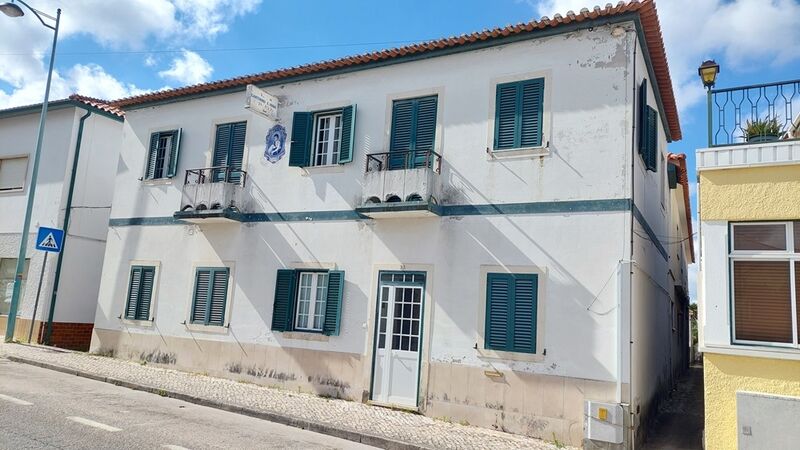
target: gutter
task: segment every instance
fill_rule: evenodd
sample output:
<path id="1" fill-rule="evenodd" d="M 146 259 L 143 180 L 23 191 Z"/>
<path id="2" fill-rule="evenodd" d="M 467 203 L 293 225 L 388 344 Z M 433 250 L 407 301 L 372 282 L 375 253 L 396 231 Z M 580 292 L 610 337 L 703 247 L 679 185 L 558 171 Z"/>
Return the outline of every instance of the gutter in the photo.
<path id="1" fill-rule="evenodd" d="M 43 342 L 45 345 L 49 345 L 57 297 L 64 254 L 67 241 L 74 191 L 80 157 L 80 151 L 82 142 L 82 138 L 85 122 L 93 113 L 91 110 L 87 110 L 85 114 L 80 119 L 75 147 L 67 200 L 65 210 L 65 215 L 63 224 L 64 236 L 61 251 L 58 256 L 54 279 L 52 294 L 45 331 Z"/>

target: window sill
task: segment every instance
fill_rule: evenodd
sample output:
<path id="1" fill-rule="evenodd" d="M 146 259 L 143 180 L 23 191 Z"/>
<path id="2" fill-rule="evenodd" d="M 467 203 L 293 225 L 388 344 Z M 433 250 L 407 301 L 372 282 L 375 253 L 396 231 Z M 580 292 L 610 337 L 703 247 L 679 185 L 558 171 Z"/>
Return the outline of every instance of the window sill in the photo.
<path id="1" fill-rule="evenodd" d="M 192 324 L 187 321 L 184 325 L 188 331 L 193 332 L 198 332 L 214 334 L 227 334 L 229 329 L 229 325 L 227 326 L 208 325 L 196 324 Z"/>
<path id="2" fill-rule="evenodd" d="M 313 166 L 303 167 L 303 176 L 308 176 L 316 174 L 337 173 L 343 173 L 345 169 L 343 164 L 334 164 L 336 165 Z"/>
<path id="3" fill-rule="evenodd" d="M 487 155 L 487 160 L 500 160 L 527 157 L 531 157 L 548 156 L 550 153 L 549 145 L 546 146 L 530 147 L 502 150 L 491 150 Z"/>
<path id="4" fill-rule="evenodd" d="M 527 353 L 512 352 L 493 350 L 482 348 L 477 348 L 478 358 L 493 359 L 529 362 L 540 362 L 544 361 L 545 357 L 543 354 L 537 353 L 533 354 Z"/>
<path id="5" fill-rule="evenodd" d="M 699 345 L 699 351 L 703 353 L 720 354 L 736 356 L 791 360 L 800 360 L 800 349 L 790 347 L 768 346 L 764 346 L 741 344 L 733 344 L 731 345 Z"/>
<path id="6" fill-rule="evenodd" d="M 302 331 L 291 331 L 287 332 L 282 332 L 281 334 L 285 339 L 301 340 L 312 341 L 325 342 L 329 342 L 329 336 L 325 335 L 320 332 Z"/>
<path id="7" fill-rule="evenodd" d="M 25 191 L 25 187 L 20 188 L 4 189 L 0 190 L 0 195 L 7 194 L 14 194 L 21 193 Z"/>
<path id="8" fill-rule="evenodd" d="M 147 320 L 142 320 L 128 319 L 123 317 L 119 320 L 124 324 L 130 326 L 141 327 L 146 328 L 150 328 L 154 327 L 154 318 Z"/>
<path id="9" fill-rule="evenodd" d="M 174 176 L 173 178 L 169 178 L 147 179 L 142 179 L 141 182 L 144 185 L 154 186 L 163 185 L 173 184 L 174 180 Z"/>

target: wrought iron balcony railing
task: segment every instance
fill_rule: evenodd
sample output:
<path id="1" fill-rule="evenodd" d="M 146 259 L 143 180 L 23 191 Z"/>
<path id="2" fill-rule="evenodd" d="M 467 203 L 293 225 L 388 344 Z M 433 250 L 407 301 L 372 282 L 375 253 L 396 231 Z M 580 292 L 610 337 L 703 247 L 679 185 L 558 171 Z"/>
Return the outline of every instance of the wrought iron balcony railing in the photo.
<path id="1" fill-rule="evenodd" d="M 366 172 L 392 170 L 406 170 L 420 168 L 430 167 L 437 173 L 441 173 L 441 155 L 432 150 L 403 150 L 368 154 L 366 160 Z"/>
<path id="2" fill-rule="evenodd" d="M 217 166 L 205 168 L 186 169 L 184 184 L 199 184 L 223 182 L 236 184 L 244 186 L 247 178 L 247 171 L 229 166 Z"/>
<path id="3" fill-rule="evenodd" d="M 798 114 L 800 114 L 800 80 L 787 81 L 723 89 L 714 89 L 708 92 L 708 135 L 709 147 L 762 142 L 781 139 L 794 139 L 800 136 L 798 129 Z"/>
<path id="4" fill-rule="evenodd" d="M 189 218 L 193 215 L 205 215 L 210 212 L 228 210 L 242 211 L 242 194 L 247 177 L 247 173 L 241 169 L 225 166 L 210 167 L 186 170 L 180 207 L 177 214 L 183 219 Z"/>

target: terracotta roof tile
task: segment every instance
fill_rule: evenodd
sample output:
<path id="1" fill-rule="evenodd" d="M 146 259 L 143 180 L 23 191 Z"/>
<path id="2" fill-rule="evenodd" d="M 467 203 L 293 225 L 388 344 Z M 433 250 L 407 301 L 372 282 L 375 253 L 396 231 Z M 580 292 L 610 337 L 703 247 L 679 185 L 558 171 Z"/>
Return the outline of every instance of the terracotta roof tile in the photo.
<path id="1" fill-rule="evenodd" d="M 678 169 L 678 182 L 682 185 L 684 193 L 685 212 L 687 220 L 687 231 L 689 242 L 691 257 L 691 261 L 695 262 L 694 236 L 692 222 L 692 218 L 687 167 L 686 159 L 686 155 L 681 153 L 682 154 L 669 153 L 667 156 L 669 163 L 675 165 Z"/>
<path id="2" fill-rule="evenodd" d="M 69 99 L 101 110 L 120 117 L 124 117 L 124 112 L 116 106 L 112 106 L 108 101 L 90 97 L 77 94 L 73 94 L 69 96 Z"/>
<path id="3" fill-rule="evenodd" d="M 615 5 L 609 3 L 603 8 L 596 6 L 591 10 L 584 8 L 577 14 L 572 11 L 566 12 L 566 17 L 556 13 L 552 19 L 545 16 L 538 20 L 421 43 L 415 44 L 299 66 L 178 88 L 165 90 L 121 99 L 111 102 L 111 106 L 119 108 L 173 99 L 218 90 L 244 87 L 248 84 L 254 84 L 285 79 L 304 74 L 323 73 L 334 69 L 348 67 L 460 46 L 476 42 L 502 38 L 549 28 L 554 28 L 574 21 L 579 22 L 629 13 L 638 13 L 640 18 L 646 43 L 656 78 L 656 83 L 663 105 L 672 140 L 680 140 L 682 135 L 659 22 L 654 0 L 631 0 L 627 2 L 621 1 Z"/>

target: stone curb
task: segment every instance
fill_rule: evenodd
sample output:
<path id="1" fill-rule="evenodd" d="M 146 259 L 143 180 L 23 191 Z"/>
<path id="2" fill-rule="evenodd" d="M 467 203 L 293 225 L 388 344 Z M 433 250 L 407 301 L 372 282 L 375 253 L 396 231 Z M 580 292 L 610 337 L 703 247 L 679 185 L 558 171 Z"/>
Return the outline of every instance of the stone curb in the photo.
<path id="1" fill-rule="evenodd" d="M 256 410 L 191 395 L 109 377 L 100 376 L 87 371 L 79 370 L 12 355 L 4 355 L 8 360 L 86 378 L 136 390 L 155 394 L 184 401 L 202 406 L 209 407 L 248 416 L 339 438 L 390 450 L 428 450 L 428 448 L 417 445 L 357 431 L 348 430 L 317 422 L 277 413 Z"/>

